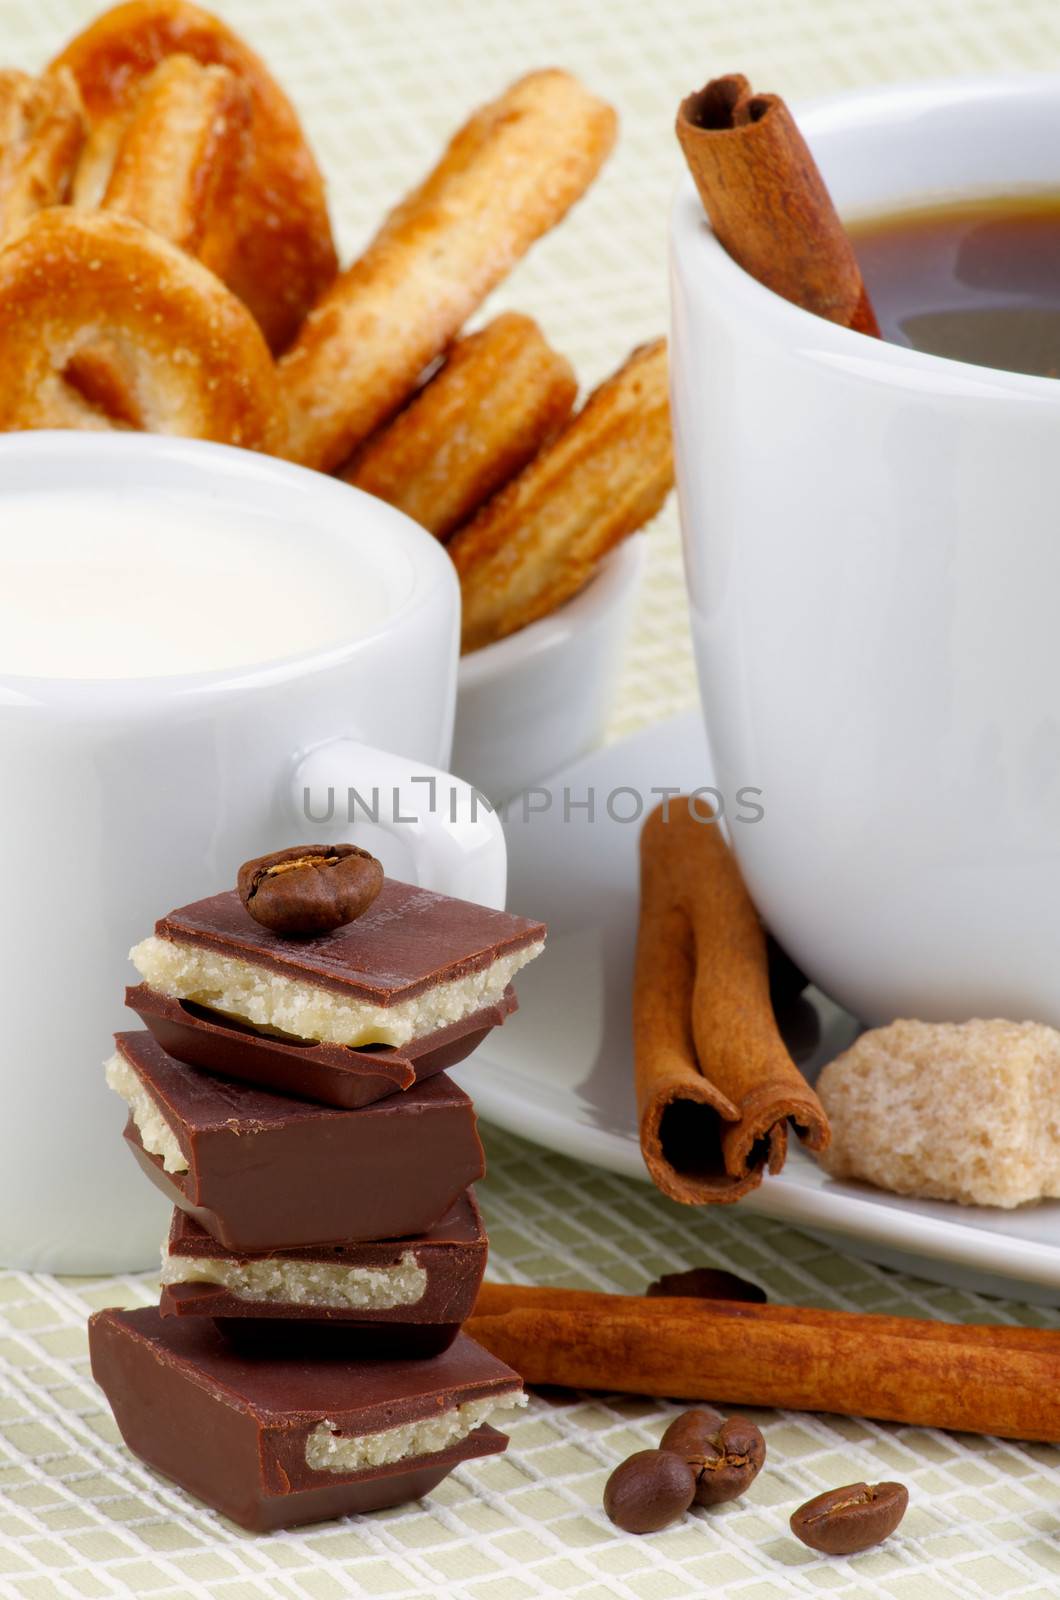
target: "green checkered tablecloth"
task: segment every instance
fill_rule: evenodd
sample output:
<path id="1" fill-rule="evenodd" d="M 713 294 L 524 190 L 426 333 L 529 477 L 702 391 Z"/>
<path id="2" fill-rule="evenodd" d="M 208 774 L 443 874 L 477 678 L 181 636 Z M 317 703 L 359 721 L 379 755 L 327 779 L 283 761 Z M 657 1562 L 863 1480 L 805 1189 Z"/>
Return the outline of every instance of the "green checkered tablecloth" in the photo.
<path id="1" fill-rule="evenodd" d="M 88 1376 L 83 1320 L 97 1306 L 151 1301 L 158 1285 L 150 1278 L 74 1280 L 0 1274 L 0 1595 L 19 1597 L 146 1595 L 238 1600 L 443 1595 L 459 1600 L 529 1600 L 536 1596 L 657 1600 L 708 1593 L 745 1600 L 821 1595 L 897 1600 L 1060 1595 L 1060 1451 L 835 1418 L 762 1412 L 769 1464 L 745 1498 L 642 1540 L 617 1533 L 599 1510 L 609 1469 L 631 1450 L 655 1443 L 673 1409 L 654 1401 L 554 1394 L 539 1396 L 513 1428 L 509 1455 L 460 1470 L 425 1502 L 370 1518 L 293 1533 L 251 1538 L 191 1501 L 128 1456 Z M 493 302 L 530 311 L 591 384 L 666 323 L 665 214 L 679 165 L 669 128 L 678 96 L 711 73 L 739 69 L 792 99 L 885 79 L 1060 65 L 1060 6 L 1052 0 L 519 0 L 225 0 L 217 6 L 272 62 L 301 109 L 327 173 L 343 251 L 354 250 L 469 108 L 532 65 L 566 64 L 615 101 L 624 120 L 621 149 L 590 199 L 519 268 Z M 486 1128 L 490 1175 L 481 1188 L 497 1277 L 637 1291 L 656 1273 L 695 1263 L 726 1265 L 762 1283 L 776 1301 L 937 1317 L 1060 1326 L 1060 1313 L 982 1299 L 869 1267 L 773 1222 L 734 1211 L 685 1212 L 645 1187 L 571 1162 Z M 695 703 L 673 508 L 656 523 L 638 629 L 625 666 L 613 732 L 617 735 Z M 789 1537 L 786 1519 L 796 1503 L 835 1483 L 896 1476 L 910 1485 L 912 1505 L 899 1534 L 883 1548 L 846 1561 L 818 1558 Z M 35 67 L 97 9 L 92 0 L 0 0 L 4 58 Z"/>

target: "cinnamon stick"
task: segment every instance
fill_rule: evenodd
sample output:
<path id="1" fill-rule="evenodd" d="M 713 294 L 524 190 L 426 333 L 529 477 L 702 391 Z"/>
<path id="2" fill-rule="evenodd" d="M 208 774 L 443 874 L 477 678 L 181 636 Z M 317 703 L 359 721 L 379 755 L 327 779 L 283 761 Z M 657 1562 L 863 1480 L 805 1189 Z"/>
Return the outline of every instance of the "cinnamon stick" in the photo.
<path id="1" fill-rule="evenodd" d="M 779 1172 L 786 1156 L 788 1120 L 810 1149 L 825 1149 L 830 1133 L 823 1107 L 794 1064 L 777 1028 L 771 1003 L 765 934 L 734 859 L 708 811 L 680 798 L 660 807 L 648 818 L 641 835 L 641 908 L 633 992 L 633 1040 L 640 1143 L 649 1175 L 662 1192 L 683 1203 L 733 1202 L 760 1184 L 765 1171 Z"/>
<path id="2" fill-rule="evenodd" d="M 677 136 L 716 236 L 729 254 L 759 282 L 803 308 L 849 328 L 879 337 L 879 329 L 853 250 L 812 154 L 782 98 L 772 94 L 753 94 L 744 75 L 734 74 L 715 79 L 681 103 L 676 122 Z"/>
<path id="3" fill-rule="evenodd" d="M 651 1298 L 485 1283 L 465 1331 L 533 1384 L 831 1413 L 1026 1440 L 1060 1441 L 1060 1331 L 989 1325 L 955 1325 L 871 1314 L 680 1298 Z"/>

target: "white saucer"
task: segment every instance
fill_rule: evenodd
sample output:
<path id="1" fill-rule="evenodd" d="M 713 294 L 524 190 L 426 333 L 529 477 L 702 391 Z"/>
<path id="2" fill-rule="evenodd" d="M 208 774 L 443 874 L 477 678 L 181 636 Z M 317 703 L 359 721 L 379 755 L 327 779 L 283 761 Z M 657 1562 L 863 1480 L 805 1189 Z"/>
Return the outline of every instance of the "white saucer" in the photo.
<path id="1" fill-rule="evenodd" d="M 652 786 L 688 791 L 712 782 L 700 718 L 690 713 L 591 755 L 509 806 L 504 820 L 509 847 L 509 905 L 549 923 L 548 953 L 519 977 L 520 1011 L 456 1072 L 484 1118 L 561 1153 L 647 1182 L 636 1134 L 629 1028 L 630 987 L 637 908 L 637 824 L 607 815 L 608 796 L 617 815 L 628 815 L 636 806 L 632 791 L 644 796 L 645 815 L 657 802 Z M 1060 1201 L 1010 1212 L 902 1199 L 859 1185 L 833 1182 L 795 1145 L 782 1172 L 738 1204 L 742 1210 L 771 1216 L 830 1239 L 848 1252 L 946 1284 L 1050 1304 L 1060 1304 Z M 820 1044 L 799 1063 L 810 1078 L 855 1036 L 858 1024 L 815 990 L 810 992 L 820 1025 Z M 591 789 L 596 799 L 592 821 L 582 805 Z"/>

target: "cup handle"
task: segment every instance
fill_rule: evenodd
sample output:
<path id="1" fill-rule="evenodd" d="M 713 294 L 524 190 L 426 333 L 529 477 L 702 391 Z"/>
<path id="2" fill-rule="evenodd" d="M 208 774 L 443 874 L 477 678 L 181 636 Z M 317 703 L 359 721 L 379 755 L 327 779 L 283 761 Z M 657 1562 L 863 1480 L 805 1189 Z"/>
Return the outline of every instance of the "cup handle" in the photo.
<path id="1" fill-rule="evenodd" d="M 399 874 L 412 877 L 420 887 L 503 910 L 506 891 L 506 843 L 499 817 L 475 789 L 448 773 L 342 736 L 313 747 L 297 760 L 290 797 L 300 822 L 326 829 L 330 840 L 343 833 L 362 843 L 367 832 L 382 832 L 403 847 L 404 860 L 412 863 Z"/>

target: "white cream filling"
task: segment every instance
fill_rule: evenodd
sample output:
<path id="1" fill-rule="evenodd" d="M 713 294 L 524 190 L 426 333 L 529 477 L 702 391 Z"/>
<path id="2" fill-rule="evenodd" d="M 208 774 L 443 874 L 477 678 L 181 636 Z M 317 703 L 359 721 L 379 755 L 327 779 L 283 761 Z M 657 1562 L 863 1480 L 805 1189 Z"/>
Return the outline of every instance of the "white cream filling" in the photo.
<path id="1" fill-rule="evenodd" d="M 108 1086 L 122 1097 L 127 1104 L 145 1150 L 162 1158 L 164 1170 L 168 1172 L 184 1172 L 188 1170 L 188 1162 L 170 1125 L 134 1070 L 120 1053 L 115 1053 L 105 1064 L 105 1073 Z"/>
<path id="2" fill-rule="evenodd" d="M 481 1008 L 497 1002 L 516 973 L 543 950 L 543 941 L 502 955 L 485 968 L 449 982 L 433 985 L 413 998 L 384 1007 L 277 973 L 269 968 L 201 946 L 150 936 L 132 949 L 130 958 L 145 982 L 170 997 L 192 1001 L 261 1028 L 270 1028 L 305 1039 L 356 1047 L 376 1043 L 399 1046 L 457 1022 Z"/>
<path id="3" fill-rule="evenodd" d="M 465 1402 L 436 1416 L 424 1418 L 376 1433 L 356 1436 L 344 1436 L 335 1431 L 335 1425 L 326 1419 L 309 1434 L 306 1446 L 306 1463 L 313 1470 L 345 1473 L 436 1453 L 464 1439 L 475 1429 L 501 1412 L 527 1405 L 527 1395 L 521 1390 L 497 1396 Z"/>
<path id="4" fill-rule="evenodd" d="M 279 1259 L 243 1260 L 175 1255 L 163 1244 L 161 1279 L 162 1284 L 201 1283 L 216 1284 L 245 1301 L 275 1301 L 293 1305 L 380 1310 L 417 1304 L 427 1290 L 427 1274 L 412 1251 L 404 1251 L 397 1265 L 377 1268 L 311 1261 L 294 1261 Z"/>

